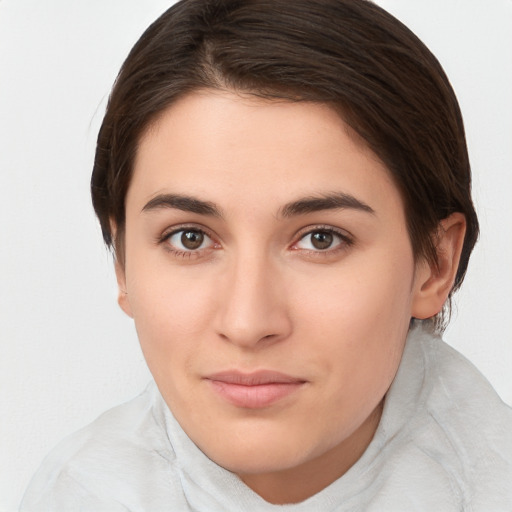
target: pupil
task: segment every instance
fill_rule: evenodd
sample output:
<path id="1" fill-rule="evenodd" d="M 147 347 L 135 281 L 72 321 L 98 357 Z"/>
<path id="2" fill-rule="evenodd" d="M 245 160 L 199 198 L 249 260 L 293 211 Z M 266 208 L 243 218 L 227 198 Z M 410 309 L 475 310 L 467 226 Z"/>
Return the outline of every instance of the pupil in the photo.
<path id="1" fill-rule="evenodd" d="M 198 249 L 202 245 L 204 238 L 203 233 L 196 231 L 184 231 L 181 237 L 181 241 L 184 247 L 190 250 Z"/>
<path id="2" fill-rule="evenodd" d="M 316 248 L 321 250 L 329 248 L 332 244 L 333 240 L 333 234 L 326 232 L 317 232 L 312 235 L 312 245 Z"/>

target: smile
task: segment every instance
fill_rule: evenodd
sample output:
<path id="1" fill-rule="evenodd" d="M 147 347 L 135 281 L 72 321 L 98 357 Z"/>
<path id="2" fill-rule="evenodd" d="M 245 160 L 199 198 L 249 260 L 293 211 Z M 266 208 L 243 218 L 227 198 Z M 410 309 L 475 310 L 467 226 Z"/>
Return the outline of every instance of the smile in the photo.
<path id="1" fill-rule="evenodd" d="M 278 372 L 268 371 L 261 371 L 248 374 L 236 371 L 226 371 L 208 376 L 206 379 L 215 393 L 228 402 L 237 407 L 251 409 L 258 409 L 267 407 L 283 399 L 298 390 L 305 384 L 304 380 L 298 379 Z"/>

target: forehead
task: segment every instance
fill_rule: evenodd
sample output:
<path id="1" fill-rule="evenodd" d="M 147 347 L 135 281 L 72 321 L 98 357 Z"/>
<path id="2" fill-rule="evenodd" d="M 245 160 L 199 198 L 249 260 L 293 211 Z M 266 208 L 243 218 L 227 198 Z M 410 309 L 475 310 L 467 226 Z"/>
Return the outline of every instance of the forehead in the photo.
<path id="1" fill-rule="evenodd" d="M 324 104 L 281 100 L 269 100 L 227 92 L 206 90 L 193 93 L 181 99 L 161 114 L 144 134 L 139 144 L 134 167 L 134 174 L 127 198 L 129 203 L 136 199 L 139 206 L 156 194 L 167 192 L 188 194 L 192 192 L 210 200 L 223 202 L 243 197 L 247 200 L 253 199 L 263 205 L 286 203 L 294 196 L 302 196 L 335 191 L 359 195 L 368 202 L 382 196 L 383 187 L 394 193 L 387 198 L 396 200 L 398 192 L 385 166 L 333 109 Z"/>

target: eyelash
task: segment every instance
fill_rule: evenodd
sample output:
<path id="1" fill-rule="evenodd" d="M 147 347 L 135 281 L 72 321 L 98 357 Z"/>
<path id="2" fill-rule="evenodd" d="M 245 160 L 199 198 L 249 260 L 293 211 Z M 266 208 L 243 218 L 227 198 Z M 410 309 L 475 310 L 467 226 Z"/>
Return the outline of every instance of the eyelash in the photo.
<path id="1" fill-rule="evenodd" d="M 336 255 L 340 252 L 346 250 L 354 244 L 354 240 L 347 232 L 331 227 L 333 226 L 320 225 L 312 227 L 308 227 L 297 234 L 297 241 L 292 244 L 291 249 L 298 251 L 303 251 L 306 255 L 318 258 L 327 258 Z M 320 233 L 333 235 L 340 240 L 333 248 L 329 247 L 324 250 L 320 249 L 302 249 L 295 247 L 308 236 L 315 234 L 316 233 Z"/>
<path id="2" fill-rule="evenodd" d="M 192 225 L 175 226 L 171 231 L 164 232 L 157 240 L 158 244 L 164 245 L 165 250 L 172 254 L 175 258 L 194 259 L 204 256 L 206 252 L 220 248 L 220 244 L 214 240 L 214 236 L 207 230 L 203 227 Z M 354 242 L 351 236 L 345 232 L 334 228 L 331 226 L 320 226 L 311 227 L 305 228 L 295 236 L 296 240 L 290 247 L 293 251 L 301 251 L 309 256 L 321 258 L 332 256 L 352 246 Z M 188 232 L 195 232 L 204 235 L 210 239 L 211 243 L 210 247 L 195 249 L 181 250 L 174 247 L 168 242 L 172 237 L 180 233 L 185 233 Z M 328 247 L 324 250 L 320 249 L 301 249 L 296 246 L 307 237 L 316 233 L 330 234 L 339 239 L 339 243 L 333 248 Z"/>
<path id="3" fill-rule="evenodd" d="M 214 241 L 213 235 L 207 230 L 205 228 L 193 225 L 183 225 L 174 227 L 172 230 L 164 232 L 157 240 L 158 243 L 164 246 L 165 250 L 172 254 L 174 257 L 186 259 L 195 259 L 203 256 L 205 251 L 210 251 L 220 247 L 219 243 Z M 185 250 L 181 250 L 172 246 L 169 241 L 173 236 L 182 233 L 186 233 L 189 232 L 193 232 L 204 235 L 210 239 L 212 246 L 206 248 L 193 250 L 194 249 Z"/>

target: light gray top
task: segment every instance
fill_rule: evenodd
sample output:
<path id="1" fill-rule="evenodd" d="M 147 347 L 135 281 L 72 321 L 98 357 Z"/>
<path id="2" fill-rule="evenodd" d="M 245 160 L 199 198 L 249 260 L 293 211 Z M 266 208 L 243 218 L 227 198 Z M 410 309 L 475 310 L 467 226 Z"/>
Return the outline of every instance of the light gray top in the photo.
<path id="1" fill-rule="evenodd" d="M 198 449 L 178 425 L 153 383 L 138 397 L 105 413 L 90 425 L 69 437 L 50 453 L 33 479 L 22 502 L 21 512 L 43 511 L 70 512 L 165 511 L 238 512 L 242 511 L 283 512 L 408 511 L 482 511 L 489 512 L 512 511 L 512 410 L 502 402 L 488 382 L 470 362 L 440 339 L 417 327 L 410 332 L 398 373 L 386 397 L 383 414 L 374 438 L 361 458 L 346 474 L 318 494 L 299 504 L 279 506 L 265 502 L 234 475 L 215 464 Z"/>

